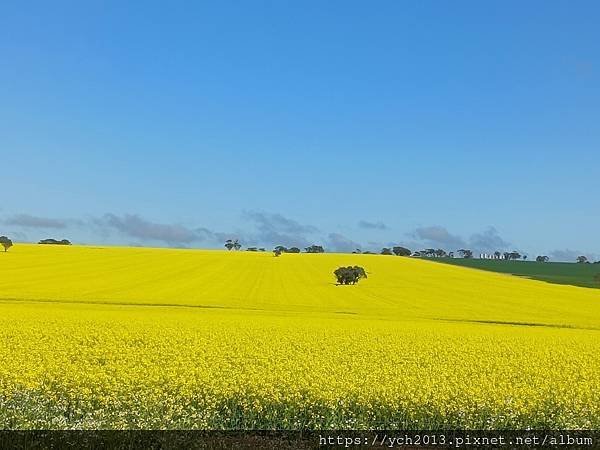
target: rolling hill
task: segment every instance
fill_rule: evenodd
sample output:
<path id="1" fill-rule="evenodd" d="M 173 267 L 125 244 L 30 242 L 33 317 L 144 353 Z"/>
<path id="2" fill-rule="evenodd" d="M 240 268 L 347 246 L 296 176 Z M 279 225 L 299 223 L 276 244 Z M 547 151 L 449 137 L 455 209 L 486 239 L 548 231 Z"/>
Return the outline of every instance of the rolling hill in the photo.
<path id="1" fill-rule="evenodd" d="M 321 254 L 286 254 L 276 258 L 270 253 L 80 246 L 18 245 L 0 256 L 0 427 L 4 429 L 51 428 L 102 429 L 451 429 L 592 429 L 600 427 L 600 290 L 554 284 L 417 259 L 375 255 Z M 363 265 L 369 278 L 353 286 L 335 286 L 332 272 L 337 266 Z"/>

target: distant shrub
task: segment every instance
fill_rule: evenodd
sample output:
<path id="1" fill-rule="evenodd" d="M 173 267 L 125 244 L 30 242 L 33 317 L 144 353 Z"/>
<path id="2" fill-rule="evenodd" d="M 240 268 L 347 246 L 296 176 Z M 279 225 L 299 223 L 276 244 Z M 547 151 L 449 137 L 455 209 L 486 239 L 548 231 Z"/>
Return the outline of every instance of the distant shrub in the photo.
<path id="1" fill-rule="evenodd" d="M 228 250 L 232 250 L 232 249 L 237 251 L 241 249 L 242 245 L 239 243 L 238 239 L 232 240 L 233 239 L 228 239 L 224 245 L 227 249 Z"/>
<path id="2" fill-rule="evenodd" d="M 393 253 L 391 249 L 389 248 L 384 248 L 381 250 L 381 254 L 384 255 L 393 255 Z"/>
<path id="3" fill-rule="evenodd" d="M 333 272 L 335 276 L 338 284 L 343 285 L 355 284 L 362 278 L 367 278 L 367 275 L 365 269 L 359 266 L 350 266 L 346 267 L 340 267 Z"/>
<path id="4" fill-rule="evenodd" d="M 58 240 L 51 238 L 47 238 L 49 239 L 44 239 L 39 241 L 38 244 L 57 245 L 71 245 L 70 241 L 66 239 Z"/>
<path id="5" fill-rule="evenodd" d="M 299 253 L 301 252 L 300 248 L 296 247 L 292 247 L 286 250 L 288 251 L 286 252 L 291 253 Z"/>
<path id="6" fill-rule="evenodd" d="M 410 256 L 412 252 L 408 249 L 404 247 L 399 246 L 395 246 L 392 250 L 395 255 L 400 256 Z"/>
<path id="7" fill-rule="evenodd" d="M 322 246 L 316 245 L 312 245 L 310 246 L 305 248 L 305 251 L 308 253 L 324 253 L 324 249 Z"/>
<path id="8" fill-rule="evenodd" d="M 470 259 L 473 258 L 473 254 L 472 250 L 466 249 L 460 249 L 457 251 L 461 256 L 462 257 L 466 259 Z"/>

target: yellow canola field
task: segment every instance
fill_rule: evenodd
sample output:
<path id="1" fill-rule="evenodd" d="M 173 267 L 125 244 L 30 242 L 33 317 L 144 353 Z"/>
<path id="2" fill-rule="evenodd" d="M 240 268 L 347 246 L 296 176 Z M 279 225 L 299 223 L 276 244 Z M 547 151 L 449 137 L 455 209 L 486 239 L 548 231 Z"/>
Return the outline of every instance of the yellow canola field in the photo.
<path id="1" fill-rule="evenodd" d="M 278 258 L 266 253 L 102 247 L 16 245 L 0 257 L 0 428 L 356 428 L 600 428 L 600 291 L 545 283 L 414 259 L 380 255 L 285 254 Z M 366 268 L 370 277 L 355 286 L 335 286 L 332 272 L 337 266 L 359 264 Z"/>

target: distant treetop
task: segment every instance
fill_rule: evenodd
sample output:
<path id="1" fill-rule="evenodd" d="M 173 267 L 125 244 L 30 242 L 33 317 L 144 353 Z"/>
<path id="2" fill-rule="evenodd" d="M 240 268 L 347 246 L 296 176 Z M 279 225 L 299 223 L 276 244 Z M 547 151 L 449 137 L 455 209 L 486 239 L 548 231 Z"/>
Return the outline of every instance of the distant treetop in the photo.
<path id="1" fill-rule="evenodd" d="M 310 246 L 305 248 L 305 251 L 308 253 L 324 253 L 324 249 L 322 246 L 318 245 L 312 245 Z"/>
<path id="2" fill-rule="evenodd" d="M 228 239 L 224 245 L 227 249 L 228 250 L 240 250 L 242 246 L 237 239 L 234 240 Z"/>
<path id="3" fill-rule="evenodd" d="M 66 239 L 58 240 L 51 238 L 47 238 L 49 239 L 43 239 L 38 242 L 38 244 L 42 244 L 59 245 L 71 245 L 70 241 Z"/>
<path id="4" fill-rule="evenodd" d="M 410 256 L 412 252 L 408 249 L 404 247 L 398 246 L 396 246 L 392 248 L 393 253 L 398 256 Z"/>

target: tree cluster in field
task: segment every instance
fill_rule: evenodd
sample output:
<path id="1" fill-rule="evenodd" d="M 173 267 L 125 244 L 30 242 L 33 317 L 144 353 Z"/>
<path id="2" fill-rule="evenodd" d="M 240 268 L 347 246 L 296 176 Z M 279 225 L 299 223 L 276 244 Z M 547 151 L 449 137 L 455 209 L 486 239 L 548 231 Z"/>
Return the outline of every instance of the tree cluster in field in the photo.
<path id="1" fill-rule="evenodd" d="M 337 285 L 343 285 L 356 284 L 359 280 L 363 278 L 367 279 L 367 274 L 364 268 L 357 266 L 349 266 L 345 267 L 340 267 L 333 272 L 337 280 Z"/>
<path id="2" fill-rule="evenodd" d="M 233 240 L 232 239 L 228 239 L 224 245 L 227 249 L 228 250 L 235 250 L 237 251 L 241 249 L 243 247 L 242 246 L 237 239 Z"/>
<path id="3" fill-rule="evenodd" d="M 300 253 L 301 251 L 301 249 L 297 247 L 292 247 L 288 248 L 284 246 L 279 245 L 274 248 L 274 252 L 277 251 L 281 254 L 282 253 Z"/>
<path id="4" fill-rule="evenodd" d="M 47 238 L 49 239 L 43 239 L 38 242 L 38 244 L 57 245 L 71 245 L 70 241 L 66 239 L 58 240 L 51 238 Z"/>
<path id="5" fill-rule="evenodd" d="M 383 248 L 379 254 L 386 255 L 407 256 L 411 256 L 412 252 L 408 249 L 404 247 L 398 246 L 390 248 Z M 361 251 L 361 249 L 357 249 L 351 253 L 355 254 L 375 254 L 374 252 L 368 251 Z"/>
<path id="6" fill-rule="evenodd" d="M 305 248 L 306 253 L 324 253 L 325 251 L 323 247 L 319 245 L 312 245 L 310 246 Z"/>
<path id="7" fill-rule="evenodd" d="M 275 256 L 279 256 L 283 253 L 301 253 L 301 249 L 298 247 L 286 247 L 281 245 L 277 245 L 273 250 Z M 237 251 L 241 249 L 242 245 L 237 238 L 234 240 L 230 239 L 225 242 L 224 246 L 229 250 L 233 250 Z M 325 251 L 323 247 L 319 245 L 312 245 L 304 249 L 306 253 L 324 253 Z M 259 251 L 264 252 L 266 248 L 249 247 L 245 250 L 255 252 Z"/>
<path id="8" fill-rule="evenodd" d="M 455 253 L 451 251 L 452 252 L 447 252 L 442 249 L 438 249 L 428 248 L 420 251 L 416 251 L 411 255 L 415 257 L 434 258 L 454 258 Z M 473 254 L 472 250 L 462 249 L 457 251 L 463 258 L 472 258 Z"/>
<path id="9" fill-rule="evenodd" d="M 10 239 L 6 236 L 0 236 L 0 244 L 4 249 L 5 253 L 13 244 L 11 239 Z"/>
<path id="10" fill-rule="evenodd" d="M 276 257 L 281 255 L 283 253 L 301 253 L 301 249 L 297 247 L 292 247 L 288 248 L 284 246 L 279 245 L 274 248 L 273 252 Z M 325 251 L 323 247 L 318 245 L 312 245 L 305 248 L 305 253 L 324 253 Z"/>
<path id="11" fill-rule="evenodd" d="M 511 252 L 504 252 L 502 255 L 504 260 L 518 260 L 522 258 L 527 259 L 527 255 L 521 256 L 521 254 L 515 251 Z M 495 256 L 496 255 L 500 252 L 495 252 Z"/>
<path id="12" fill-rule="evenodd" d="M 577 263 L 584 264 L 591 264 L 591 263 L 586 256 L 578 256 L 576 260 Z M 600 264 L 600 260 L 598 261 L 593 262 L 593 264 Z"/>

